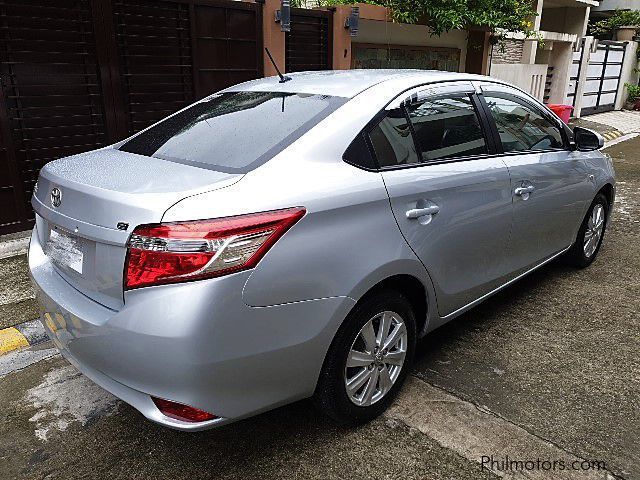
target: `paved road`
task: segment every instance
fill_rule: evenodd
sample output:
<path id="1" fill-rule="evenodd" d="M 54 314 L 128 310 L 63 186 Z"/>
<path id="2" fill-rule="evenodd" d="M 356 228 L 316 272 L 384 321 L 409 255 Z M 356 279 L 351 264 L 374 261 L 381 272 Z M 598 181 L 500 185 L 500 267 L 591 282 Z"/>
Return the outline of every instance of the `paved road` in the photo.
<path id="1" fill-rule="evenodd" d="M 640 479 L 640 274 L 640 138 L 613 146 L 608 152 L 614 157 L 619 180 L 615 217 L 598 260 L 589 269 L 577 271 L 554 262 L 421 341 L 413 376 L 394 408 L 385 416 L 357 430 L 337 426 L 319 415 L 305 401 L 217 430 L 192 435 L 152 426 L 131 408 L 91 384 L 55 355 L 0 378 L 0 479 L 8 478 L 257 478 L 468 479 L 499 478 L 479 467 L 482 455 L 522 459 L 606 461 L 606 471 L 570 472 L 532 471 L 525 478 L 611 478 Z M 519 478 L 498 470 L 499 477 Z"/>

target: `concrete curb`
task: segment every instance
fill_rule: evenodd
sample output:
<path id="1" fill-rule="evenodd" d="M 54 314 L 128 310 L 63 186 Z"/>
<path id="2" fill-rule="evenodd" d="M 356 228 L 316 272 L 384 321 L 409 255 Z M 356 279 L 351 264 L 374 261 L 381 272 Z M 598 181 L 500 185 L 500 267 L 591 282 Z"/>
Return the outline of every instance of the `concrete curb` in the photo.
<path id="1" fill-rule="evenodd" d="M 14 256 L 23 254 L 27 252 L 30 238 L 28 236 L 26 237 L 12 239 L 0 242 L 0 259 Z"/>
<path id="2" fill-rule="evenodd" d="M 19 349 L 39 344 L 48 340 L 48 336 L 39 320 L 32 320 L 18 325 L 0 330 L 0 356 Z"/>

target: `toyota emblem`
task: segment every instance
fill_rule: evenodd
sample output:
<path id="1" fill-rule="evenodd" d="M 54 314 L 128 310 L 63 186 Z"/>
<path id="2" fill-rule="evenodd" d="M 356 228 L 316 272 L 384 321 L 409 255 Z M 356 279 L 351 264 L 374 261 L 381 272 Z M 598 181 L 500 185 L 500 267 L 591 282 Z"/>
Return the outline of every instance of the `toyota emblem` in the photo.
<path id="1" fill-rule="evenodd" d="M 60 189 L 56 187 L 54 187 L 51 191 L 50 196 L 51 204 L 52 206 L 57 208 L 61 205 L 62 197 L 62 193 Z"/>

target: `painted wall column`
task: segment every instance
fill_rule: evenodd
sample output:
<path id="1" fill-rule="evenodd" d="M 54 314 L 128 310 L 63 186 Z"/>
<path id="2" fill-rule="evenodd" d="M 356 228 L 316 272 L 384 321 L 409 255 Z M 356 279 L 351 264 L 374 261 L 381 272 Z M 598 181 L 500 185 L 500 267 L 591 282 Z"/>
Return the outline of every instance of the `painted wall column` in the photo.
<path id="1" fill-rule="evenodd" d="M 585 85 L 587 76 L 588 64 L 589 59 L 594 40 L 595 37 L 588 36 L 584 37 L 584 46 L 582 52 L 580 63 L 581 67 L 577 81 L 577 85 L 574 100 L 574 105 L 573 116 L 576 118 L 580 118 Z"/>
<path id="2" fill-rule="evenodd" d="M 275 22 L 275 12 L 280 9 L 280 0 L 265 0 L 263 8 L 263 37 L 264 47 L 268 48 L 279 68 L 284 72 L 285 68 L 285 33 L 281 31 L 280 24 Z M 264 73 L 265 77 L 277 75 L 276 71 L 264 50 L 263 51 Z"/>
<path id="3" fill-rule="evenodd" d="M 523 49 L 522 57 L 520 63 L 529 64 L 535 64 L 535 60 L 537 51 L 538 44 L 537 39 L 525 39 Z M 540 25 L 542 16 L 542 12 L 544 0 L 537 0 L 536 5 L 536 9 L 537 15 L 532 19 L 533 23 L 533 30 L 537 32 L 540 30 Z"/>
<path id="4" fill-rule="evenodd" d="M 345 28 L 345 23 L 351 12 L 351 6 L 343 5 L 335 7 L 333 18 L 333 70 L 345 70 L 351 68 L 352 37 L 350 36 L 349 29 Z"/>

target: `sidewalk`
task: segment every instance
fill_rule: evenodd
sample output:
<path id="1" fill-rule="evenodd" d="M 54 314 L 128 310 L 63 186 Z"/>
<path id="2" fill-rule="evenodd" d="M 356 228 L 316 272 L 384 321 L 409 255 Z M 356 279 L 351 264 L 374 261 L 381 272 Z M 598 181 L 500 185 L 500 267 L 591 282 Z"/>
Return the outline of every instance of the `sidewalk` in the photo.
<path id="1" fill-rule="evenodd" d="M 628 140 L 640 133 L 640 111 L 621 110 L 623 111 L 614 111 L 591 115 L 576 119 L 571 119 L 569 126 L 579 126 L 593 130 L 599 133 L 605 138 L 606 144 L 624 136 L 625 138 L 618 141 Z"/>
<path id="2" fill-rule="evenodd" d="M 586 120 L 590 122 L 598 123 L 602 125 L 616 129 L 624 134 L 635 133 L 640 133 L 640 111 L 623 110 L 621 111 L 614 111 L 591 115 L 579 120 Z"/>

